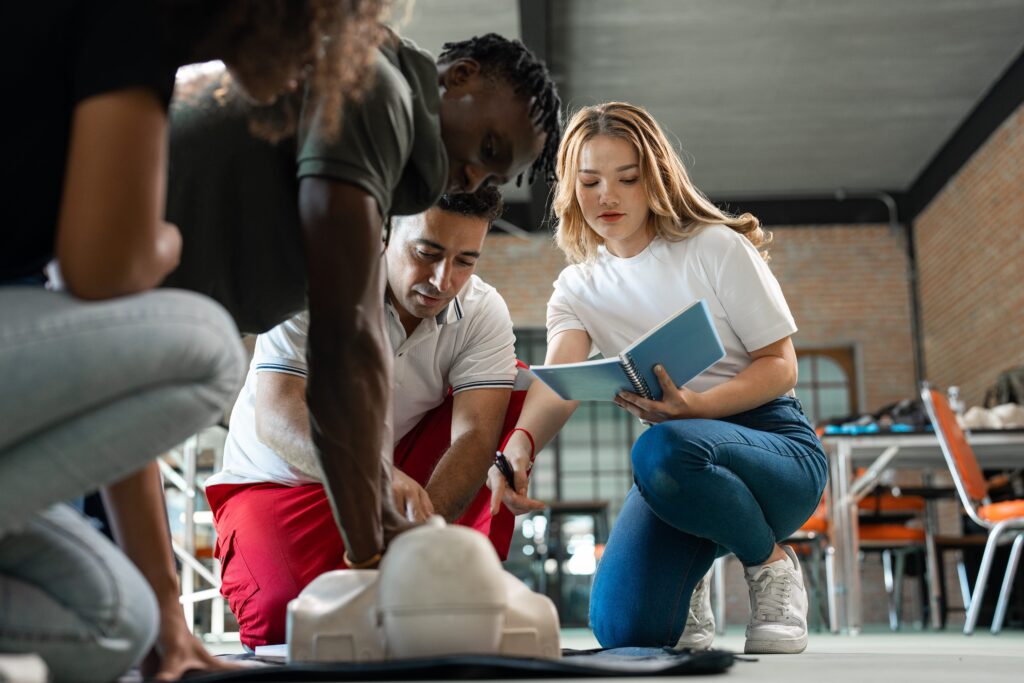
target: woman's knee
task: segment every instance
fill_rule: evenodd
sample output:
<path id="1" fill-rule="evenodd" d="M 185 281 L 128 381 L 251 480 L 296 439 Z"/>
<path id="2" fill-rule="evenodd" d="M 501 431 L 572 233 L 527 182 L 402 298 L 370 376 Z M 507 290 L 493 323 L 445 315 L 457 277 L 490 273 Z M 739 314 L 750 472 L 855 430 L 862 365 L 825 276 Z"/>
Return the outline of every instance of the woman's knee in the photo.
<path id="1" fill-rule="evenodd" d="M 245 370 L 246 356 L 237 327 L 225 309 L 210 298 L 190 292 L 175 290 L 161 290 L 150 295 L 165 300 L 181 323 L 175 341 L 184 345 L 192 352 L 187 355 L 194 363 L 194 372 L 207 383 L 212 390 L 231 398 L 237 391 Z"/>
<path id="2" fill-rule="evenodd" d="M 659 647 L 669 644 L 664 629 L 665 615 L 652 613 L 641 606 L 641 601 L 634 596 L 610 596 L 592 595 L 589 618 L 592 631 L 599 644 L 604 648 L 635 647 Z"/>
<path id="3" fill-rule="evenodd" d="M 711 465 L 711 451 L 696 432 L 670 423 L 662 423 L 649 428 L 636 442 L 632 450 L 632 463 L 635 478 L 642 493 L 661 499 L 668 499 L 680 494 L 688 481 Z"/>
<path id="4" fill-rule="evenodd" d="M 624 604 L 620 596 L 603 595 L 595 584 L 595 590 L 591 596 L 589 615 L 590 628 L 601 647 L 608 648 L 635 646 L 644 642 L 643 615 L 634 613 L 629 604 Z"/>
<path id="5" fill-rule="evenodd" d="M 8 592 L 9 599 L 25 607 L 27 613 L 9 621 L 0 634 L 0 651 L 12 653 L 34 653 L 44 659 L 53 682 L 104 683 L 116 680 L 144 657 L 155 640 L 158 618 L 156 602 L 148 589 L 131 597 L 133 609 L 101 622 L 68 609 L 60 600 L 43 588 L 0 575 L 0 588 Z M 133 587 L 123 586 L 127 591 Z"/>
<path id="6" fill-rule="evenodd" d="M 7 581 L 23 615 L 19 620 L 22 634 L 17 650 L 38 652 L 46 661 L 55 681 L 107 681 L 115 679 L 143 657 L 155 641 L 159 619 L 158 605 L 152 589 L 133 563 L 121 551 L 65 506 L 54 506 L 38 515 L 24 532 L 6 539 L 22 551 L 34 549 L 31 558 L 11 568 L 12 574 Z"/>
<path id="7" fill-rule="evenodd" d="M 104 667 L 117 675 L 137 664 L 148 652 L 156 640 L 160 618 L 158 603 L 150 586 L 132 564 L 121 573 L 118 588 L 121 598 L 121 603 L 111 622 L 103 625 L 96 638 L 97 656 L 91 656 L 97 669 Z M 95 680 L 100 681 L 109 680 L 109 675 L 97 673 Z M 85 680 L 79 676 L 73 676 L 70 680 Z"/>

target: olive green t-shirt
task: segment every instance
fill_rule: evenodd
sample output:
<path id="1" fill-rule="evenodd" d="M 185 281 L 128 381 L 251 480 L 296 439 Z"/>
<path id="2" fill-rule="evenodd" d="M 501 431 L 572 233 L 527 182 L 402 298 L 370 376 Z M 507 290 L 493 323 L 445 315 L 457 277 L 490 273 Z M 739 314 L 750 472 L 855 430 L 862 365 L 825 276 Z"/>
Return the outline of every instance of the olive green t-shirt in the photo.
<path id="1" fill-rule="evenodd" d="M 183 236 L 182 263 L 164 284 L 205 293 L 225 306 L 243 332 L 263 332 L 306 308 L 306 277 L 297 201 L 299 180 L 306 177 L 321 177 L 358 185 L 375 199 L 383 217 L 419 213 L 434 205 L 447 184 L 448 162 L 440 131 L 438 74 L 433 58 L 410 41 L 397 39 L 380 48 L 373 65 L 373 79 L 362 100 L 345 104 L 341 131 L 332 142 L 317 132 L 316 114 L 302 118 L 313 123 L 296 136 L 272 144 L 250 133 L 250 110 L 238 102 L 223 104 L 217 100 L 218 79 L 190 94 L 178 96 L 172 105 L 167 220 L 179 226 Z M 336 229 L 347 229 L 342 218 Z"/>

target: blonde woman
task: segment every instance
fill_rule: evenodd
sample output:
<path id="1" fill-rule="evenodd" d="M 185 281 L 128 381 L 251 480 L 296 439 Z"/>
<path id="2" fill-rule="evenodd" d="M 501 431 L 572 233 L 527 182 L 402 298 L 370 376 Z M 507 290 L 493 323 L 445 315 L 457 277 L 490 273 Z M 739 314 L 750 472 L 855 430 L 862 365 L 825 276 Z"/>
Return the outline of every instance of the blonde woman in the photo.
<path id="1" fill-rule="evenodd" d="M 710 648 L 714 631 L 706 576 L 716 556 L 733 552 L 744 565 L 752 606 L 745 650 L 749 653 L 797 653 L 805 650 L 807 597 L 793 549 L 777 544 L 801 526 L 817 505 L 827 477 L 827 459 L 794 394 L 798 366 L 790 337 L 797 329 L 780 287 L 767 265 L 765 248 L 770 239 L 752 215 L 725 215 L 692 185 L 679 158 L 652 117 L 641 108 L 623 103 L 609 103 L 580 110 L 572 119 L 559 149 L 554 207 L 558 218 L 557 242 L 570 263 L 555 282 L 547 313 L 547 364 L 580 362 L 595 348 L 610 357 L 666 317 L 698 299 L 706 298 L 727 357 L 681 388 L 658 367 L 665 399 L 654 402 L 629 393 L 618 394 L 615 404 L 653 425 L 639 438 L 631 451 L 635 484 L 626 499 L 598 569 L 591 596 L 590 623 L 602 646 L 667 646 L 696 649 Z M 504 449 L 515 470 L 516 491 L 508 490 L 496 468 L 488 474 L 495 508 L 501 499 L 518 513 L 539 505 L 525 496 L 531 459 L 567 421 L 578 404 L 561 400 L 539 381 L 530 390 L 517 428 Z"/>

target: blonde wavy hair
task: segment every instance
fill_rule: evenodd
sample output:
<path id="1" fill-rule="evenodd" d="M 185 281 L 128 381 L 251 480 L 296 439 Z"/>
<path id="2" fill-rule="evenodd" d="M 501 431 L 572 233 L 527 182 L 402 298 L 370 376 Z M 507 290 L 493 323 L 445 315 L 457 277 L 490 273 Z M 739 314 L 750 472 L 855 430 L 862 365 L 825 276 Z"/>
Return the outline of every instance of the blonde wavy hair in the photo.
<path id="1" fill-rule="evenodd" d="M 773 236 L 761 228 L 758 219 L 748 212 L 737 216 L 722 211 L 693 185 L 680 158 L 657 123 L 645 109 L 624 102 L 611 102 L 580 109 L 569 122 L 558 151 L 553 207 L 557 220 L 555 241 L 570 263 L 583 263 L 594 259 L 604 239 L 587 224 L 576 196 L 576 180 L 581 152 L 585 143 L 599 135 L 621 138 L 633 145 L 638 154 L 641 180 L 651 214 L 647 228 L 656 236 L 669 241 L 679 241 L 690 237 L 707 225 L 724 224 L 747 238 L 768 262 L 767 247 Z"/>

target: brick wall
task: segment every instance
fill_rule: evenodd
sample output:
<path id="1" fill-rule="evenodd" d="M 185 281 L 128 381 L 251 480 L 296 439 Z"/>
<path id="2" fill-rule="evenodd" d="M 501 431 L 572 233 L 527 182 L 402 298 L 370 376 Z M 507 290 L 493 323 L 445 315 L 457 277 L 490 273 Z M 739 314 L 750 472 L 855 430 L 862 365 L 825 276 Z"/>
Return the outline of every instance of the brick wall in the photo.
<path id="1" fill-rule="evenodd" d="M 508 304 L 513 321 L 517 327 L 545 328 L 546 320 L 546 303 L 552 291 L 552 284 L 566 264 L 564 257 L 547 234 L 533 234 L 526 238 L 493 231 L 488 236 L 476 273 L 484 280 L 497 288 Z"/>
<path id="2" fill-rule="evenodd" d="M 775 241 L 771 250 L 773 271 L 781 284 L 800 330 L 794 338 L 797 348 L 853 346 L 860 376 L 858 380 L 861 404 L 870 411 L 912 395 L 914 388 L 913 349 L 910 318 L 910 297 L 904 232 L 893 233 L 886 225 L 836 225 L 774 228 Z"/>
<path id="3" fill-rule="evenodd" d="M 798 348 L 850 346 L 856 348 L 861 368 L 861 388 L 863 404 L 870 410 L 911 395 L 914 382 L 904 235 L 891 233 L 887 226 L 865 225 L 857 226 L 776 227 L 771 266 L 782 285 L 800 329 L 794 340 Z M 546 234 L 526 239 L 495 232 L 489 238 L 477 272 L 505 296 L 517 327 L 544 327 L 545 307 L 553 282 L 565 261 Z"/>
<path id="4" fill-rule="evenodd" d="M 938 386 L 959 385 L 967 405 L 978 404 L 1001 370 L 1024 363 L 1024 107 L 1020 108 L 999 128 L 919 216 L 914 226 L 918 257 L 921 305 L 927 379 Z"/>

